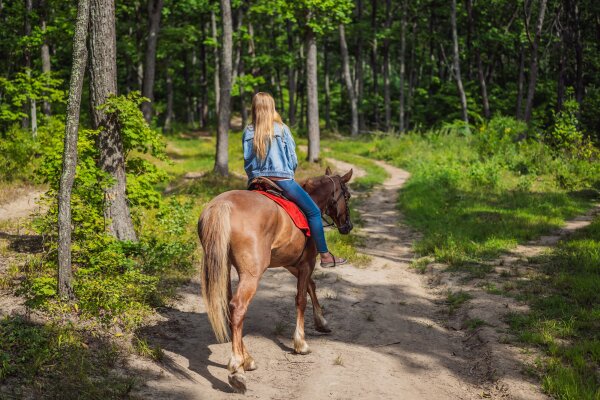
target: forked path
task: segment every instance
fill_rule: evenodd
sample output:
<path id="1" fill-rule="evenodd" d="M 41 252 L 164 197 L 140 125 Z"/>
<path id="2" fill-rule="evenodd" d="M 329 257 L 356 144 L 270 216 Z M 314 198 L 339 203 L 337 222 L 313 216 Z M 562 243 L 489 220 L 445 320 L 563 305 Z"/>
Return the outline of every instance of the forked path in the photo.
<path id="1" fill-rule="evenodd" d="M 151 399 L 228 399 L 232 398 L 291 399 L 476 399 L 484 397 L 511 397 L 510 388 L 500 391 L 488 391 L 489 382 L 482 382 L 469 347 L 464 345 L 465 333 L 447 328 L 447 308 L 436 294 L 427 287 L 424 277 L 413 272 L 409 267 L 412 243 L 418 236 L 403 225 L 396 207 L 398 192 L 408 177 L 408 172 L 379 163 L 391 176 L 358 206 L 363 226 L 358 233 L 364 238 L 361 252 L 373 257 L 368 266 L 344 266 L 331 270 L 316 269 L 315 274 L 318 294 L 324 306 L 326 317 L 333 332 L 327 336 L 314 331 L 311 308 L 307 307 L 307 340 L 312 350 L 312 354 L 301 356 L 292 354 L 291 339 L 294 330 L 296 281 L 287 271 L 280 269 L 267 271 L 249 310 L 244 328 L 246 346 L 258 364 L 258 370 L 247 373 L 248 392 L 244 395 L 233 394 L 228 386 L 226 365 L 230 352 L 230 344 L 216 344 L 203 307 L 198 282 L 193 281 L 181 289 L 179 301 L 163 311 L 154 325 L 137 333 L 153 345 L 159 345 L 166 353 L 163 362 L 158 364 L 136 357 L 131 360 L 132 366 L 143 372 L 145 384 L 135 395 Z M 341 170 L 349 165 L 338 165 Z"/>

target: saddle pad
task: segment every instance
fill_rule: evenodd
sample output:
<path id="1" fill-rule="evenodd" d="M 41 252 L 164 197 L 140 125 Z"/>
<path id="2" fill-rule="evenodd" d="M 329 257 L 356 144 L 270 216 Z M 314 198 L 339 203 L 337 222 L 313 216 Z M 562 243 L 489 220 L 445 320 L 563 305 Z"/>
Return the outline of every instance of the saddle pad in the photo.
<path id="1" fill-rule="evenodd" d="M 263 191 L 256 191 L 254 192 L 259 193 L 271 199 L 284 209 L 291 218 L 298 229 L 299 228 L 307 237 L 311 237 L 310 230 L 306 216 L 305 216 L 297 205 L 291 201 L 267 192 Z"/>

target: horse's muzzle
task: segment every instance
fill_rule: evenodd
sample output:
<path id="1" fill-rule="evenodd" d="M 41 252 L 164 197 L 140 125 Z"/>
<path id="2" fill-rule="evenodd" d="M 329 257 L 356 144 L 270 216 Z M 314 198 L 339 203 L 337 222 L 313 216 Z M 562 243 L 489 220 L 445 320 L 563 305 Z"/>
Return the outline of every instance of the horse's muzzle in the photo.
<path id="1" fill-rule="evenodd" d="M 345 224 L 339 227 L 338 230 L 341 234 L 349 234 L 350 232 L 353 228 L 352 222 L 348 220 Z"/>

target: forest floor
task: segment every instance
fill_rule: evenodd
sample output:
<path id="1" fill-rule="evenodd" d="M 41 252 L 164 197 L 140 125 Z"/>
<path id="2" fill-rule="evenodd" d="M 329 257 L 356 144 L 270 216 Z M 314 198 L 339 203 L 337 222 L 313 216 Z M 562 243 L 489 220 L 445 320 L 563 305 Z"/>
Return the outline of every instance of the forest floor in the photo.
<path id="1" fill-rule="evenodd" d="M 304 356 L 292 354 L 292 338 L 295 320 L 295 278 L 282 268 L 266 271 L 248 313 L 244 329 L 246 345 L 258 364 L 258 370 L 247 373 L 248 387 L 247 398 L 272 399 L 389 399 L 401 397 L 407 399 L 468 399 L 491 398 L 544 399 L 536 378 L 525 372 L 537 354 L 514 345 L 504 317 L 507 313 L 526 311 L 526 305 L 489 289 L 504 285 L 510 281 L 527 279 L 528 264 L 524 259 L 541 252 L 575 230 L 586 226 L 600 207 L 570 222 L 561 230 L 522 246 L 490 263 L 486 276 L 474 276 L 467 271 L 450 271 L 443 265 L 416 258 L 411 247 L 420 236 L 404 224 L 396 206 L 401 187 L 410 176 L 407 172 L 384 163 L 376 162 L 390 174 L 386 181 L 358 201 L 360 252 L 370 257 L 371 262 L 364 266 L 349 265 L 327 270 L 318 267 L 314 274 L 318 294 L 333 333 L 320 334 L 313 329 L 311 307 L 307 307 L 307 340 L 313 352 Z M 161 308 L 152 322 L 135 334 L 161 349 L 164 355 L 159 362 L 131 354 L 125 368 L 137 371 L 139 384 L 132 394 L 137 399 L 227 399 L 244 397 L 233 392 L 227 383 L 227 365 L 231 344 L 216 344 L 200 296 L 199 280 L 197 276 L 179 289 L 177 298 L 169 307 Z M 0 221 L 22 217 L 35 210 L 36 190 L 22 194 L 1 206 Z M 0 315 L 24 312 L 21 301 L 3 292 Z M 9 266 L 11 251 L 0 253 L 0 274 Z M 328 160 L 340 170 L 347 170 L 350 164 Z M 365 172 L 355 167 L 356 177 Z M 0 240 L 12 239 L 2 234 Z"/>
<path id="2" fill-rule="evenodd" d="M 244 329 L 246 345 L 258 364 L 258 370 L 246 373 L 249 387 L 246 397 L 265 399 L 394 399 L 400 394 L 406 399 L 464 399 L 497 398 L 531 399 L 544 398 L 535 379 L 522 373 L 526 356 L 518 349 L 497 339 L 508 332 L 501 319 L 508 309 L 523 309 L 523 305 L 511 304 L 501 309 L 488 307 L 480 318 L 486 322 L 478 327 L 469 327 L 471 309 L 477 312 L 479 302 L 487 299 L 470 283 L 466 289 L 454 275 L 432 265 L 430 274 L 421 274 L 411 266 L 415 258 L 411 245 L 419 236 L 404 225 L 396 206 L 399 191 L 409 175 L 406 171 L 378 162 L 389 173 L 389 179 L 357 203 L 362 227 L 358 233 L 362 238 L 361 252 L 372 259 L 365 267 L 343 266 L 332 270 L 316 269 L 315 274 L 318 294 L 333 332 L 326 335 L 316 332 L 311 322 L 311 309 L 307 307 L 307 334 L 312 353 L 305 356 L 293 355 L 291 342 L 295 318 L 294 298 L 296 289 L 295 279 L 285 270 L 275 269 L 266 272 L 246 317 Z M 132 356 L 131 365 L 147 372 L 144 385 L 135 394 L 143 398 L 166 399 L 218 399 L 241 398 L 228 387 L 226 366 L 230 352 L 230 344 L 216 344 L 202 304 L 197 277 L 179 291 L 179 299 L 168 308 L 162 310 L 155 323 L 137 333 L 152 345 L 160 347 L 164 353 L 162 364 Z M 474 292 L 468 305 L 449 301 L 448 293 L 459 288 Z M 328 160 L 343 171 L 352 165 Z M 355 168 L 358 177 L 365 172 Z"/>

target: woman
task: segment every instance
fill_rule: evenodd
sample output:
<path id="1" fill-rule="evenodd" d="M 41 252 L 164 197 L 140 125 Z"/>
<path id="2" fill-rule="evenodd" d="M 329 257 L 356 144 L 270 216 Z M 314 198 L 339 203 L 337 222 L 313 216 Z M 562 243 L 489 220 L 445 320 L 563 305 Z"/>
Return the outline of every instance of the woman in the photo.
<path id="1" fill-rule="evenodd" d="M 334 257 L 328 250 L 324 234 L 320 209 L 308 194 L 294 179 L 294 173 L 298 163 L 295 151 L 295 143 L 289 129 L 282 121 L 280 115 L 276 112 L 274 99 L 269 93 L 259 92 L 253 97 L 252 106 L 252 124 L 247 126 L 243 134 L 243 144 L 245 168 L 249 181 L 257 177 L 267 177 L 275 181 L 283 190 L 284 196 L 298 205 L 307 217 L 308 223 L 318 251 L 321 257 L 321 267 L 331 267 L 346 263 L 346 259 Z"/>

